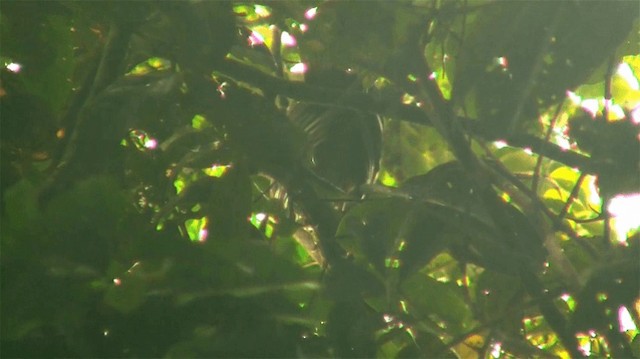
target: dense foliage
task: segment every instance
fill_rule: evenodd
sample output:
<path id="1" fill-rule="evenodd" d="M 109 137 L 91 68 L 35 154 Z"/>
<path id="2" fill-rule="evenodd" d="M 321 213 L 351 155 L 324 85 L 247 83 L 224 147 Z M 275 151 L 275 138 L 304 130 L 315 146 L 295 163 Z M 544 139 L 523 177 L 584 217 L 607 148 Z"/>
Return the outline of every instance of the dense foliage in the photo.
<path id="1" fill-rule="evenodd" d="M 619 227 L 624 209 L 614 219 L 607 209 L 612 201 L 639 192 L 640 120 L 638 5 L 635 1 L 555 1 L 427 0 L 410 2 L 293 0 L 272 2 L 210 1 L 2 2 L 1 142 L 1 357 L 391 357 L 484 358 L 640 356 L 640 236 L 637 230 Z"/>

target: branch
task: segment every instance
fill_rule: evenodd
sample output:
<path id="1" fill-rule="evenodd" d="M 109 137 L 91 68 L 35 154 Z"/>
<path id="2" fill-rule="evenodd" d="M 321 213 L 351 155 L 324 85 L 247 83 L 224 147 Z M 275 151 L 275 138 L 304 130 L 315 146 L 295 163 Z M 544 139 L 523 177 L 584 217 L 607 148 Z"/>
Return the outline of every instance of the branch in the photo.
<path id="1" fill-rule="evenodd" d="M 314 103 L 329 103 L 333 104 L 339 102 L 341 106 L 368 113 L 373 113 L 399 120 L 426 126 L 434 126 L 431 121 L 420 108 L 403 105 L 397 98 L 389 97 L 379 100 L 375 99 L 368 95 L 359 93 L 347 93 L 331 89 L 309 85 L 301 82 L 297 83 L 278 78 L 251 67 L 232 60 L 226 60 L 216 70 L 235 81 L 246 82 L 262 89 L 267 93 L 278 94 L 297 100 Z M 572 151 L 568 151 L 557 145 L 528 134 L 515 134 L 505 140 L 512 146 L 524 148 L 529 148 L 534 152 L 556 161 L 563 163 L 570 167 L 576 167 L 587 173 L 596 173 L 589 157 Z M 487 140 L 491 140 L 493 136 L 478 121 L 458 116 L 457 120 L 474 135 Z"/>

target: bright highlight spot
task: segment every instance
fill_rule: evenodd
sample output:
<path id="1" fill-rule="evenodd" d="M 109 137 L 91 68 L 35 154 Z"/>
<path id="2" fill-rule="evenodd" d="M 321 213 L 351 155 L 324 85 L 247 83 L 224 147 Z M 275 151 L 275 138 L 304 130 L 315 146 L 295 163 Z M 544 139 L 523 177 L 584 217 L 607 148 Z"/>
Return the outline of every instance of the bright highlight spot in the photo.
<path id="1" fill-rule="evenodd" d="M 306 19 L 310 20 L 314 18 L 316 18 L 315 17 L 317 13 L 317 7 L 315 7 L 307 10 L 304 15 Z"/>
<path id="2" fill-rule="evenodd" d="M 190 240 L 194 242 L 198 242 L 202 243 L 206 241 L 208 236 L 208 217 L 203 217 L 199 219 L 189 219 L 185 221 L 185 226 L 189 236 Z"/>
<path id="3" fill-rule="evenodd" d="M 581 107 L 593 117 L 595 118 L 599 108 L 598 100 L 596 99 L 588 99 L 586 100 L 585 100 L 580 103 Z"/>
<path id="4" fill-rule="evenodd" d="M 228 89 L 229 84 L 225 81 L 226 82 L 222 82 L 217 88 L 217 92 L 220 94 L 220 98 L 225 99 L 226 97 L 226 93 L 225 91 L 227 87 Z"/>
<path id="5" fill-rule="evenodd" d="M 148 149 L 156 149 L 158 144 L 157 140 L 155 139 L 150 139 L 144 143 L 144 147 Z"/>
<path id="6" fill-rule="evenodd" d="M 22 65 L 18 63 L 12 63 L 14 62 L 10 63 L 5 66 L 7 70 L 14 73 L 18 73 L 21 71 L 22 67 Z"/>
<path id="7" fill-rule="evenodd" d="M 260 5 L 255 5 L 254 10 L 255 8 L 255 13 L 262 18 L 265 18 L 270 16 L 271 12 L 267 7 Z"/>
<path id="8" fill-rule="evenodd" d="M 560 148 L 565 151 L 571 149 L 571 143 L 567 134 L 567 127 L 555 127 L 552 131 L 553 133 L 553 137 L 555 141 Z"/>
<path id="9" fill-rule="evenodd" d="M 121 285 L 122 283 L 120 278 L 114 278 L 113 281 L 114 285 L 117 286 Z"/>
<path id="10" fill-rule="evenodd" d="M 132 273 L 133 270 L 140 265 L 141 265 L 141 262 L 137 261 L 128 269 L 127 273 Z"/>
<path id="11" fill-rule="evenodd" d="M 587 176 L 585 182 L 587 182 L 589 194 L 589 200 L 590 202 L 599 206 L 601 204 L 602 200 L 599 194 L 599 188 L 597 182 L 597 177 L 595 176 Z"/>
<path id="12" fill-rule="evenodd" d="M 213 164 L 212 166 L 203 170 L 203 171 L 207 176 L 219 178 L 223 176 L 229 171 L 232 166 L 230 165 L 225 165 Z"/>
<path id="13" fill-rule="evenodd" d="M 631 116 L 631 121 L 635 124 L 640 124 L 640 106 L 638 106 L 632 110 L 631 113 L 630 118 Z"/>
<path id="14" fill-rule="evenodd" d="M 153 149 L 157 148 L 158 143 L 157 140 L 149 136 L 145 131 L 141 130 L 134 130 L 136 129 L 130 131 L 129 135 L 130 139 L 138 150 Z"/>
<path id="15" fill-rule="evenodd" d="M 252 32 L 248 38 L 248 42 L 249 46 L 254 47 L 252 46 L 260 45 L 264 44 L 265 41 L 263 36 L 258 32 L 256 31 L 252 31 Z"/>
<path id="16" fill-rule="evenodd" d="M 491 348 L 491 356 L 494 358 L 499 358 L 501 355 L 501 343 L 499 342 L 495 343 L 494 343 Z"/>
<path id="17" fill-rule="evenodd" d="M 582 332 L 582 334 L 578 336 L 579 346 L 579 350 L 586 356 L 591 356 L 591 342 L 589 337 L 588 334 L 583 334 Z"/>
<path id="18" fill-rule="evenodd" d="M 288 70 L 293 74 L 303 74 L 307 72 L 307 65 L 303 63 L 298 63 L 294 65 Z"/>
<path id="19" fill-rule="evenodd" d="M 508 146 L 507 142 L 503 140 L 500 140 L 493 142 L 493 144 L 496 149 L 500 149 Z"/>
<path id="20" fill-rule="evenodd" d="M 400 307 L 404 314 L 408 313 L 408 310 L 407 305 L 405 301 L 401 300 L 400 302 L 399 300 Z"/>
<path id="21" fill-rule="evenodd" d="M 582 102 L 582 98 L 578 95 L 575 93 L 571 91 L 567 91 L 566 94 L 569 99 L 574 105 L 578 105 Z"/>
<path id="22" fill-rule="evenodd" d="M 640 85 L 637 79 L 628 63 L 621 63 L 617 69 L 617 73 L 628 85 L 632 90 L 640 90 Z"/>
<path id="23" fill-rule="evenodd" d="M 617 120 L 624 119 L 625 115 L 624 111 L 620 105 L 614 104 L 613 105 L 613 101 L 609 99 L 605 99 L 604 101 L 604 105 L 608 112 L 608 116 L 607 120 L 611 121 L 612 120 Z"/>
<path id="24" fill-rule="evenodd" d="M 508 67 L 508 61 L 506 57 L 500 57 L 496 58 L 496 63 L 500 66 L 505 69 Z"/>
<path id="25" fill-rule="evenodd" d="M 204 228 L 200 230 L 198 236 L 198 241 L 201 242 L 205 242 L 208 236 L 208 230 L 205 228 Z"/>
<path id="26" fill-rule="evenodd" d="M 640 216 L 637 215 L 640 213 L 640 193 L 629 195 L 623 195 L 612 198 L 607 209 L 611 215 L 613 220 L 613 228 L 615 229 L 616 239 L 620 242 L 626 242 L 627 233 L 635 229 L 640 229 Z"/>
<path id="27" fill-rule="evenodd" d="M 251 224 L 256 228 L 264 232 L 265 236 L 268 238 L 272 238 L 275 228 L 275 226 L 278 222 L 277 218 L 271 217 L 267 214 L 263 213 L 253 213 L 248 219 Z"/>
<path id="28" fill-rule="evenodd" d="M 609 120 L 619 120 L 624 119 L 626 115 L 625 114 L 624 110 L 620 105 L 616 104 L 615 104 L 609 107 Z"/>
<path id="29" fill-rule="evenodd" d="M 308 25 L 306 24 L 300 24 L 299 29 L 300 27 L 301 32 L 303 32 L 303 33 L 307 31 L 308 31 Z"/>
<path id="30" fill-rule="evenodd" d="M 627 308 L 621 305 L 618 309 L 618 315 L 620 332 L 632 331 L 637 330 L 637 328 Z"/>
<path id="31" fill-rule="evenodd" d="M 576 303 L 574 299 L 569 294 L 565 293 L 566 294 L 562 294 L 560 298 L 567 304 L 568 308 L 572 311 L 575 309 Z"/>
<path id="32" fill-rule="evenodd" d="M 281 36 L 281 43 L 286 46 L 291 47 L 295 46 L 297 45 L 297 41 L 295 37 L 289 34 L 288 32 L 284 31 Z"/>

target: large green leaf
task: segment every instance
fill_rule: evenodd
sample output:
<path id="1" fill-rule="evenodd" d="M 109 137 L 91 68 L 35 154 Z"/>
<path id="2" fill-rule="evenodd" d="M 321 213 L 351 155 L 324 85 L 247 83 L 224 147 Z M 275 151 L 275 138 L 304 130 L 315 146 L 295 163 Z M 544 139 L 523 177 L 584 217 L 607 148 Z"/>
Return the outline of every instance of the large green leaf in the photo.
<path id="1" fill-rule="evenodd" d="M 463 291 L 464 289 L 451 282 L 445 283 L 438 281 L 422 273 L 416 273 L 401 284 L 401 289 L 403 294 L 407 297 L 409 305 L 416 310 L 416 317 L 422 319 L 433 318 L 437 321 L 444 321 L 444 325 L 454 333 L 462 331 L 470 326 L 471 311 L 465 302 Z"/>

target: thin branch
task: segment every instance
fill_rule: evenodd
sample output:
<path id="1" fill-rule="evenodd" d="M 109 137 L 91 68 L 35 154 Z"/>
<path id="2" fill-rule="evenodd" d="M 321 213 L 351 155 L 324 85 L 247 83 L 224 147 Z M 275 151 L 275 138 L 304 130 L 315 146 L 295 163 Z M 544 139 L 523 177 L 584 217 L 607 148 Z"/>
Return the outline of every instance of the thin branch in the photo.
<path id="1" fill-rule="evenodd" d="M 605 75 L 604 94 L 604 98 L 603 119 L 606 124 L 609 120 L 609 108 L 611 105 L 612 101 L 611 82 L 613 74 L 615 61 L 615 57 L 612 55 L 610 58 L 608 65 L 607 72 Z M 603 235 L 604 243 L 605 247 L 609 247 L 611 242 L 610 239 L 611 235 L 611 231 L 610 216 L 606 208 L 607 208 L 610 198 L 607 196 L 603 196 L 602 201 L 602 212 L 604 216 L 604 231 Z"/>
<path id="2" fill-rule="evenodd" d="M 555 214 L 537 197 L 536 193 L 532 192 L 526 185 L 519 180 L 499 162 L 496 162 L 494 168 L 498 174 L 511 184 L 529 199 L 535 207 L 537 207 L 551 222 L 555 230 L 559 230 L 567 234 L 573 239 L 577 239 L 579 238 L 576 233 Z"/>
<path id="3" fill-rule="evenodd" d="M 582 219 L 569 216 L 565 216 L 564 218 L 568 220 L 570 220 L 576 223 L 581 224 L 591 223 L 604 220 L 602 214 L 599 214 L 598 216 L 591 218 Z"/>
<path id="4" fill-rule="evenodd" d="M 462 163 L 464 167 L 473 178 L 479 189 L 478 193 L 490 209 L 497 199 L 491 187 L 494 179 L 490 177 L 490 171 L 479 160 L 471 148 L 465 136 L 465 132 L 459 121 L 455 117 L 450 104 L 445 100 L 436 84 L 425 78 L 431 71 L 424 56 L 420 56 L 416 62 L 418 78 L 418 97 L 428 106 L 423 106 L 424 109 L 429 108 L 433 109 L 431 119 L 434 126 L 448 142 L 457 159 Z M 532 270 L 524 263 L 519 268 L 515 268 L 525 287 L 531 296 L 540 298 L 538 307 L 549 324 L 572 357 L 581 358 L 582 354 L 578 349 L 578 344 L 576 338 L 567 327 L 566 320 L 552 301 L 552 297 L 548 296 L 543 284 Z M 512 233 L 502 230 L 499 234 L 505 241 Z M 497 215 L 494 210 L 489 212 L 493 216 Z M 409 53 L 411 57 L 417 53 Z M 548 234 L 545 230 L 545 239 Z M 493 218 L 498 222 L 497 218 Z"/>
<path id="5" fill-rule="evenodd" d="M 574 200 L 577 196 L 581 186 L 586 176 L 585 172 L 581 173 L 572 190 L 564 206 L 558 215 L 558 218 L 563 219 L 567 214 Z"/>
<path id="6" fill-rule="evenodd" d="M 554 15 L 553 21 L 549 26 L 545 27 L 545 36 L 543 36 L 541 41 L 543 42 L 540 46 L 533 62 L 533 66 L 529 72 L 528 78 L 526 79 L 525 84 L 514 112 L 511 116 L 510 122 L 507 131 L 510 134 L 515 133 L 521 118 L 524 107 L 530 97 L 536 82 L 535 78 L 539 78 L 540 73 L 542 72 L 545 61 L 545 57 L 549 55 L 549 49 L 552 43 L 553 34 L 556 30 L 559 24 L 564 18 L 564 11 L 565 7 L 561 5 Z"/>
<path id="7" fill-rule="evenodd" d="M 433 126 L 431 114 L 417 107 L 412 107 L 404 105 L 396 98 L 392 96 L 380 100 L 376 100 L 366 94 L 358 93 L 345 93 L 341 91 L 314 86 L 298 82 L 293 82 L 272 76 L 261 71 L 233 60 L 227 60 L 218 66 L 217 71 L 233 80 L 248 83 L 263 89 L 267 92 L 276 93 L 298 100 L 314 103 L 334 104 L 339 101 L 343 107 L 354 109 L 361 112 L 378 114 L 399 120 L 426 126 Z M 577 167 L 586 173 L 593 174 L 595 170 L 589 157 L 572 151 L 568 151 L 557 145 L 528 134 L 517 134 L 505 139 L 510 145 L 523 148 L 530 148 L 536 153 L 548 158 L 565 164 L 570 167 Z M 486 128 L 477 121 L 468 118 L 452 116 L 460 127 L 469 129 L 472 134 L 485 140 L 491 140 L 492 134 L 486 132 Z"/>
<path id="8" fill-rule="evenodd" d="M 542 163 L 545 155 L 540 154 L 537 159 L 534 171 L 532 183 L 531 187 L 533 192 L 537 194 L 538 185 Z M 550 122 L 549 126 L 545 135 L 545 140 L 544 138 L 545 143 L 549 143 L 552 134 L 556 124 L 562 108 L 563 103 L 559 103 L 557 107 L 554 116 Z"/>

